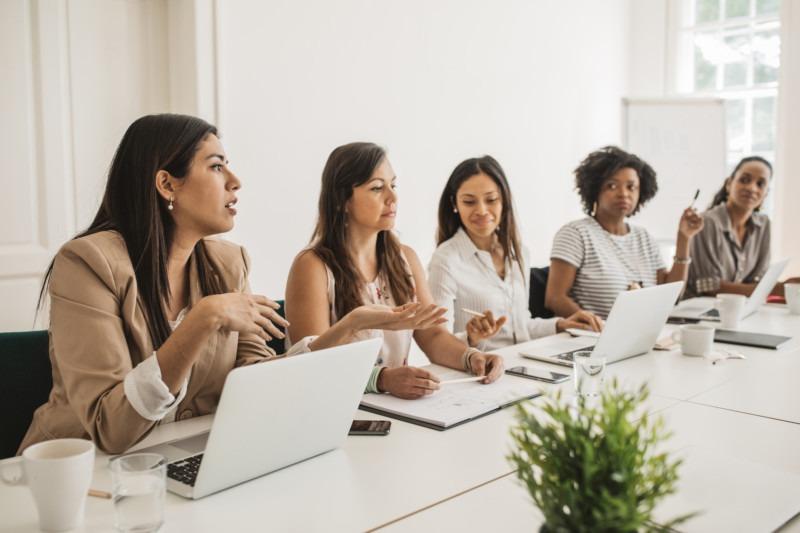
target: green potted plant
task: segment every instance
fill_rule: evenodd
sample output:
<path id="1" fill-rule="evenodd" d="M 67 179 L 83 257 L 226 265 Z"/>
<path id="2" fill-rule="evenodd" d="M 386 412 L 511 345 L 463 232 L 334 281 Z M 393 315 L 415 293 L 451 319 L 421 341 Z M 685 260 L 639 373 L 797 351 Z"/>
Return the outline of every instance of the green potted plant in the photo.
<path id="1" fill-rule="evenodd" d="M 526 487 L 533 501 L 546 518 L 540 531 L 548 533 L 666 531 L 691 518 L 694 513 L 681 516 L 661 524 L 656 524 L 651 517 L 658 501 L 675 491 L 681 460 L 671 458 L 658 445 L 671 435 L 665 430 L 661 418 L 653 419 L 646 414 L 636 419 L 637 407 L 650 395 L 646 385 L 633 392 L 623 391 L 615 379 L 601 394 L 596 403 L 579 396 L 576 403 L 562 401 L 560 392 L 547 398 L 538 416 L 521 405 L 517 407 L 517 425 L 510 430 L 515 446 L 508 459 L 517 468 L 517 476 Z"/>

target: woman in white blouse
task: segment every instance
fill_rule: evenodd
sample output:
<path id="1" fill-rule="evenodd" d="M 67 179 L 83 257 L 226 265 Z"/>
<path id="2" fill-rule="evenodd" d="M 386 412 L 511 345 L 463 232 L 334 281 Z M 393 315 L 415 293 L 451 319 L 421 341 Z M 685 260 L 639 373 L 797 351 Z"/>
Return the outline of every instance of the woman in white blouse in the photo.
<path id="1" fill-rule="evenodd" d="M 568 328 L 601 329 L 601 323 L 591 314 L 580 311 L 566 318 L 539 319 L 531 317 L 529 310 L 528 253 L 521 245 L 514 217 L 511 193 L 503 170 L 495 159 L 488 155 L 466 160 L 457 166 L 448 180 L 439 203 L 437 240 L 438 246 L 429 264 L 429 283 L 434 302 L 447 309 L 448 327 L 471 346 L 489 350 L 557 333 Z M 468 311 L 483 312 L 483 317 L 471 315 Z"/>

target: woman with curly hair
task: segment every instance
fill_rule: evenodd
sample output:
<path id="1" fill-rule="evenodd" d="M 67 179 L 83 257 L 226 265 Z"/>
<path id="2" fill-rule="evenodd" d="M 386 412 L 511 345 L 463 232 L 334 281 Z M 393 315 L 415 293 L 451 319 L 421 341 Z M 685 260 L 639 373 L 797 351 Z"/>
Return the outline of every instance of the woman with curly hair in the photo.
<path id="1" fill-rule="evenodd" d="M 667 269 L 654 238 L 647 230 L 627 223 L 627 218 L 637 213 L 657 193 L 656 173 L 650 165 L 638 157 L 613 146 L 607 146 L 588 155 L 575 170 L 576 184 L 587 217 L 567 224 L 556 233 L 551 254 L 551 264 L 546 293 L 546 304 L 556 315 L 567 316 L 580 310 L 586 310 L 603 317 L 607 316 L 619 292 L 664 283 L 687 280 L 691 238 L 703 228 L 703 218 L 692 208 L 685 209 L 679 221 L 675 255 L 671 269 Z"/>

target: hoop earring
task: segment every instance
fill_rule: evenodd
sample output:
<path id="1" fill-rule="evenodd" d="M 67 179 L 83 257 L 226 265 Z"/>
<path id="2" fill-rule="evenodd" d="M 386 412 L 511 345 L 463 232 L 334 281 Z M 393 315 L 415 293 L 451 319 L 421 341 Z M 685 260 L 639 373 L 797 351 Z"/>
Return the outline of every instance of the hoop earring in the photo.
<path id="1" fill-rule="evenodd" d="M 174 197 L 172 196 L 171 195 L 167 208 L 170 212 L 171 211 L 174 209 L 174 204 L 173 206 L 174 201 Z"/>

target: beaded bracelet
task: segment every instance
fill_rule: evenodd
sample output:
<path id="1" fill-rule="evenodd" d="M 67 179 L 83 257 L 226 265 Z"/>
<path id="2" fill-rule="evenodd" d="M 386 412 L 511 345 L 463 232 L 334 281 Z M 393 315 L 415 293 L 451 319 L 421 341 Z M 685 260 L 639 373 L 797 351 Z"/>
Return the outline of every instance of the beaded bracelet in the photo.
<path id="1" fill-rule="evenodd" d="M 473 374 L 471 363 L 471 357 L 476 353 L 480 353 L 480 350 L 473 347 L 468 347 L 462 355 L 462 363 L 465 370 L 468 374 Z"/>

